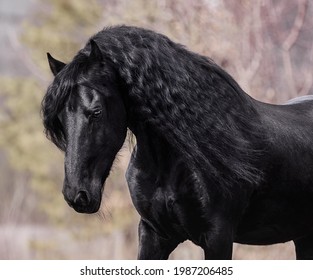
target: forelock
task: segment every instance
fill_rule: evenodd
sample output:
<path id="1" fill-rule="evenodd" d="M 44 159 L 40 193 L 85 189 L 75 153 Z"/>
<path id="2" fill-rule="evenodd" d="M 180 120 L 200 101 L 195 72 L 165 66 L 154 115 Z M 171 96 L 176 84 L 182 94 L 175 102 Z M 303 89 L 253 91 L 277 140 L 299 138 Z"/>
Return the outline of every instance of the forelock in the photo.
<path id="1" fill-rule="evenodd" d="M 86 69 L 86 61 L 87 57 L 84 53 L 80 53 L 74 57 L 73 61 L 64 67 L 55 77 L 53 81 L 48 88 L 42 102 L 41 111 L 44 127 L 44 131 L 48 139 L 52 141 L 57 147 L 64 151 L 66 145 L 66 141 L 65 136 L 62 125 L 58 117 L 59 114 L 63 109 L 68 99 L 71 95 L 79 77 Z"/>

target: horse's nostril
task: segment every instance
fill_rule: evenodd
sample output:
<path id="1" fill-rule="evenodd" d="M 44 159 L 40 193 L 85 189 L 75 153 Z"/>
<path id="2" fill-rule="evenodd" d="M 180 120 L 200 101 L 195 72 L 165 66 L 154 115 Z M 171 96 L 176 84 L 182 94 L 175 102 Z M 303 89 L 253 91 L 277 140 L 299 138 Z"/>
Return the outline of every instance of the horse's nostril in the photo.
<path id="1" fill-rule="evenodd" d="M 75 200 L 74 198 L 74 203 L 78 205 L 85 206 L 89 205 L 89 199 L 88 195 L 86 191 L 79 191 L 76 195 Z"/>

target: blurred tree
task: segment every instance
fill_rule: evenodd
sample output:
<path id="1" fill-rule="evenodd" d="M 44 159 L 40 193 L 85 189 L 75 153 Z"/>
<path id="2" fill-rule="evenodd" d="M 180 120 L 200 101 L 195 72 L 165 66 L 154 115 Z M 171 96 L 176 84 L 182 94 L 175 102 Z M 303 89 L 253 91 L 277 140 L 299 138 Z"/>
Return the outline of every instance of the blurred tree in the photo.
<path id="1" fill-rule="evenodd" d="M 286 1 L 281 0 L 249 1 L 241 0 L 236 2 L 224 0 L 225 6 L 232 16 L 232 20 L 238 29 L 236 45 L 239 51 L 239 56 L 233 57 L 229 66 L 239 81 L 249 93 L 264 101 L 279 103 L 300 95 L 304 95 L 312 93 L 313 76 L 312 72 L 313 52 L 313 35 L 312 31 L 313 25 L 313 18 L 310 16 L 313 11 L 313 2 L 308 0 Z"/>
<path id="2" fill-rule="evenodd" d="M 0 77 L 0 95 L 3 102 L 3 113 L 0 118 L 0 146 L 6 153 L 12 167 L 17 170 L 22 177 L 21 184 L 6 185 L 7 188 L 14 188 L 15 193 L 26 193 L 21 190 L 29 184 L 32 188 L 27 191 L 35 191 L 38 201 L 34 201 L 38 215 L 42 219 L 48 218 L 47 222 L 52 221 L 60 225 L 71 224 L 83 224 L 82 228 L 93 228 L 89 231 L 76 231 L 84 235 L 95 234 L 99 231 L 110 231 L 115 227 L 129 222 L 132 212 L 128 211 L 129 203 L 117 203 L 118 214 L 115 219 L 110 219 L 103 228 L 96 216 L 86 218 L 86 216 L 75 214 L 64 201 L 61 192 L 63 176 L 63 155 L 44 137 L 42 122 L 40 115 L 40 106 L 42 98 L 48 84 L 48 81 L 52 79 L 46 58 L 46 52 L 50 51 L 62 60 L 70 60 L 79 49 L 81 45 L 89 35 L 97 31 L 101 13 L 101 8 L 97 0 L 85 1 L 63 0 L 45 0 L 43 4 L 28 22 L 24 24 L 21 41 L 16 42 L 18 51 L 23 58 L 21 62 L 27 64 L 30 71 L 29 76 L 21 78 L 15 77 Z M 124 183 L 122 179 L 108 180 L 108 184 L 120 185 Z M 27 204 L 23 204 L 24 209 L 18 211 L 27 211 Z M 118 192 L 112 197 L 118 197 L 123 201 Z M 34 219 L 37 213 L 32 213 Z"/>

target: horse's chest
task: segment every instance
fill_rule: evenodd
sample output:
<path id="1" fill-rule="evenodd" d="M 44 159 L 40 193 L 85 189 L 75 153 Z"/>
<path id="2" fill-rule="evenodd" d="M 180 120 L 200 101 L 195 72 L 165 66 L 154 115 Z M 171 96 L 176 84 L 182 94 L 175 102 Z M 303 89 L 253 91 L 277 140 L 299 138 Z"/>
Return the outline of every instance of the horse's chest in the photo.
<path id="1" fill-rule="evenodd" d="M 198 236 L 202 231 L 201 229 L 205 222 L 202 217 L 204 209 L 198 209 L 194 207 L 197 203 L 195 200 L 191 202 L 190 198 L 184 196 L 180 197 L 173 193 L 165 191 L 160 188 L 157 188 L 152 196 L 147 195 L 139 200 L 137 200 L 136 207 L 142 218 L 150 223 L 160 234 L 165 236 L 169 235 L 174 236 L 179 236 L 183 239 L 193 239 L 193 237 Z"/>
<path id="2" fill-rule="evenodd" d="M 131 191 L 132 200 L 138 212 L 143 219 L 152 223 L 154 227 L 160 231 L 169 231 L 167 230 L 178 228 L 182 223 L 181 217 L 183 216 L 185 211 L 183 207 L 181 207 L 177 195 L 173 193 L 168 191 L 162 187 L 151 185 L 149 190 L 142 189 L 138 191 L 142 185 L 139 180 L 136 190 Z"/>
<path id="3" fill-rule="evenodd" d="M 183 239 L 189 238 L 201 232 L 206 223 L 204 217 L 208 209 L 208 197 L 206 193 L 203 193 L 202 189 L 198 185 L 195 192 L 195 181 L 190 179 L 190 176 L 181 176 L 180 179 L 169 176 L 168 179 L 158 181 L 155 176 L 146 173 L 133 167 L 128 170 L 127 178 L 133 203 L 142 219 L 146 220 L 156 231 L 163 235 L 179 235 Z"/>

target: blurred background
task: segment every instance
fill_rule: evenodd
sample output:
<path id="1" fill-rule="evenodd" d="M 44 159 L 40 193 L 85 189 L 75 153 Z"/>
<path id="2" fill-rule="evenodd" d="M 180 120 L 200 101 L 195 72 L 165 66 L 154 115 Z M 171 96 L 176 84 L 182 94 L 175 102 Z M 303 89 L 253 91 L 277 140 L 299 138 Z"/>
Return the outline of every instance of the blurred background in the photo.
<path id="1" fill-rule="evenodd" d="M 46 51 L 62 61 L 69 62 L 90 36 L 105 26 L 120 24 L 137 25 L 163 33 L 194 51 L 211 57 L 234 77 L 248 94 L 264 102 L 280 103 L 297 96 L 309 94 L 312 89 L 313 77 L 313 1 L 307 0 L 223 0 L 148 0 L 42 0 L 0 0 L 0 259 L 135 259 L 137 254 L 137 226 L 139 218 L 131 203 L 124 175 L 129 160 L 130 148 L 125 144 L 116 161 L 110 176 L 107 181 L 101 211 L 96 215 L 86 215 L 78 214 L 68 207 L 61 193 L 63 174 L 63 154 L 44 137 L 40 113 L 40 103 L 48 85 L 52 80 L 46 59 Z M 234 245 L 234 259 L 295 259 L 292 242 L 273 246 L 262 247 Z M 185 242 L 171 255 L 171 259 L 202 259 L 203 255 L 201 250 L 189 242 Z"/>

